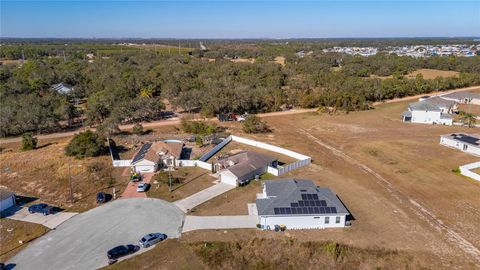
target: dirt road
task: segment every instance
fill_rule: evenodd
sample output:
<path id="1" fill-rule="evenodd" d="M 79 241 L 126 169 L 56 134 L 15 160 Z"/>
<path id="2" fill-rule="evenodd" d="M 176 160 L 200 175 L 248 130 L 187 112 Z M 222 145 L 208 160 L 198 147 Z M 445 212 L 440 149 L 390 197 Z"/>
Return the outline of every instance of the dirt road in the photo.
<path id="1" fill-rule="evenodd" d="M 480 86 L 473 86 L 471 87 L 463 88 L 446 91 L 439 91 L 423 94 L 413 96 L 409 96 L 401 98 L 397 98 L 374 103 L 371 105 L 375 106 L 387 103 L 393 103 L 411 100 L 417 100 L 421 97 L 427 95 L 433 95 L 446 94 L 458 92 L 480 90 Z"/>
<path id="2" fill-rule="evenodd" d="M 167 120 L 161 120 L 150 122 L 145 122 L 141 123 L 144 128 L 153 128 L 165 126 L 176 125 L 180 125 L 180 118 L 172 118 Z M 61 132 L 42 135 L 35 136 L 40 140 L 53 139 L 59 138 L 70 137 L 84 130 L 82 127 L 78 129 L 73 131 L 65 132 Z M 256 114 L 260 117 L 267 117 L 287 115 L 303 113 L 308 112 L 312 112 L 316 111 L 316 107 L 312 109 L 295 109 L 287 111 L 275 112 Z M 0 144 L 3 144 L 19 142 L 21 141 L 21 137 L 12 137 L 10 138 L 0 139 Z M 133 128 L 133 124 L 126 125 L 119 125 L 120 130 L 125 131 L 131 130 Z M 218 118 L 211 118 L 207 120 L 218 122 Z M 93 130 L 94 132 L 95 128 L 88 128 L 88 130 Z"/>

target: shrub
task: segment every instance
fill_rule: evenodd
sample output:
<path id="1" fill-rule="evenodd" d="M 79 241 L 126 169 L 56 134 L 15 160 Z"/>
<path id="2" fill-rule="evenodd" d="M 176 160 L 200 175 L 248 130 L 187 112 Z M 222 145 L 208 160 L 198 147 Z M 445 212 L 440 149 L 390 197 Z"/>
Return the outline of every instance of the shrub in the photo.
<path id="1" fill-rule="evenodd" d="M 246 133 L 265 133 L 270 132 L 270 130 L 267 125 L 266 122 L 263 121 L 255 115 L 251 115 L 247 117 L 243 123 L 243 131 Z"/>
<path id="2" fill-rule="evenodd" d="M 132 131 L 132 133 L 136 135 L 142 135 L 144 132 L 143 126 L 139 123 L 137 123 L 133 126 Z"/>
<path id="3" fill-rule="evenodd" d="M 215 133 L 218 129 L 217 125 L 213 124 L 210 124 L 204 121 L 196 121 L 188 120 L 184 118 L 182 118 L 181 123 L 181 128 L 184 132 L 189 133 L 201 135 L 207 135 Z"/>
<path id="4" fill-rule="evenodd" d="M 204 139 L 200 136 L 196 136 L 195 141 L 196 145 L 200 147 L 202 147 L 204 143 L 203 140 Z"/>
<path id="5" fill-rule="evenodd" d="M 28 133 L 24 133 L 22 136 L 22 143 L 21 150 L 25 151 L 30 150 L 36 149 L 37 147 L 37 138 L 33 137 L 33 134 L 29 132 Z"/>
<path id="6" fill-rule="evenodd" d="M 91 157 L 98 156 L 102 154 L 107 150 L 104 143 L 104 139 L 97 134 L 91 131 L 86 131 L 75 135 L 66 147 L 65 150 L 65 154 L 68 156 L 74 156 L 77 158 Z"/>

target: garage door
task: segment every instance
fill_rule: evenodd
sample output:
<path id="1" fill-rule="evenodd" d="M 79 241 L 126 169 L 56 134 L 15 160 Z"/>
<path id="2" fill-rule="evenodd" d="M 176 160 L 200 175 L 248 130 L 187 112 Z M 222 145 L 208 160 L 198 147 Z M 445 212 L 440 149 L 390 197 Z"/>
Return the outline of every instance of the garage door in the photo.
<path id="1" fill-rule="evenodd" d="M 220 175 L 221 181 L 222 182 L 231 185 L 237 186 L 237 177 L 229 172 L 227 171 L 225 172 L 221 172 L 221 177 Z"/>
<path id="2" fill-rule="evenodd" d="M 10 198 L 6 198 L 0 202 L 0 211 L 2 211 L 11 207 L 14 205 L 14 197 L 8 197 Z"/>
<path id="3" fill-rule="evenodd" d="M 138 166 L 139 165 L 135 166 L 135 171 L 138 172 L 154 172 L 154 166 L 146 165 L 142 165 Z"/>

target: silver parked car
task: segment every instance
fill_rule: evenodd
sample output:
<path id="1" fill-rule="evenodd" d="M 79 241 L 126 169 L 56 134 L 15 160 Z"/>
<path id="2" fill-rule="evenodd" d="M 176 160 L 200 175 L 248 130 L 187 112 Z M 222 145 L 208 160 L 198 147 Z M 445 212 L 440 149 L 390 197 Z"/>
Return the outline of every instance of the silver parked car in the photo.
<path id="1" fill-rule="evenodd" d="M 167 237 L 167 235 L 160 233 L 151 233 L 146 235 L 140 239 L 139 243 L 142 247 L 147 248 L 157 243 L 166 239 Z"/>
<path id="2" fill-rule="evenodd" d="M 137 186 L 137 192 L 144 192 L 148 189 L 149 185 L 148 183 L 142 183 L 144 182 L 140 183 Z"/>

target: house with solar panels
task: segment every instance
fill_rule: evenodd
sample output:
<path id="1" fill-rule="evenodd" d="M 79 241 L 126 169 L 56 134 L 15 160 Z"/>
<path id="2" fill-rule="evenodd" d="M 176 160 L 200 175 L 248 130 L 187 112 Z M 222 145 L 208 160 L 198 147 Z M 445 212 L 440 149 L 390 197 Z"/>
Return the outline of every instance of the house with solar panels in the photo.
<path id="1" fill-rule="evenodd" d="M 455 148 L 468 153 L 476 156 L 480 156 L 480 135 L 478 134 L 454 133 L 455 134 L 440 135 L 440 144 L 450 147 Z"/>
<path id="2" fill-rule="evenodd" d="M 156 142 L 143 144 L 139 151 L 136 152 L 131 162 L 132 171 L 139 172 L 154 172 L 162 168 L 171 167 L 175 167 L 176 161 L 180 159 L 185 145 L 181 142 L 169 141 L 158 141 Z"/>
<path id="3" fill-rule="evenodd" d="M 56 91 L 63 94 L 67 94 L 71 92 L 73 90 L 73 86 L 70 85 L 65 83 L 58 83 L 60 84 L 56 84 L 52 85 L 52 88 Z"/>
<path id="4" fill-rule="evenodd" d="M 311 229 L 334 228 L 345 227 L 347 222 L 348 210 L 334 193 L 329 188 L 321 188 L 315 185 L 312 180 L 292 179 L 285 179 L 281 180 L 272 180 L 264 181 L 262 185 L 264 192 L 257 194 L 256 205 L 260 227 L 265 230 L 272 230 L 277 226 L 284 226 L 288 229 Z"/>
<path id="5" fill-rule="evenodd" d="M 403 122 L 420 123 L 426 124 L 430 124 L 453 125 L 453 119 L 451 115 L 447 113 L 443 113 L 445 109 L 442 109 L 439 105 L 432 103 L 427 100 L 423 100 L 415 103 L 410 103 L 406 111 L 402 112 L 402 118 Z"/>

